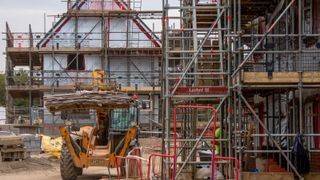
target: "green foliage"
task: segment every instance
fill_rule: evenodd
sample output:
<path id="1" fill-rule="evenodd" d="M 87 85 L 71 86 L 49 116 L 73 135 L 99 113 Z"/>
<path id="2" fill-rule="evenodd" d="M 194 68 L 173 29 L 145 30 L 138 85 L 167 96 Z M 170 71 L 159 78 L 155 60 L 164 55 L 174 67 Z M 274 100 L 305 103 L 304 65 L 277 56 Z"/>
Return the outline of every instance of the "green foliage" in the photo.
<path id="1" fill-rule="evenodd" d="M 28 72 L 22 69 L 21 69 L 17 72 L 16 72 L 13 78 L 14 80 L 17 85 L 27 85 L 29 80 L 29 77 Z"/>
<path id="2" fill-rule="evenodd" d="M 29 104 L 28 99 L 24 98 L 16 98 L 18 99 L 14 99 L 14 106 L 24 107 L 28 107 Z"/>
<path id="3" fill-rule="evenodd" d="M 0 106 L 5 106 L 6 102 L 6 97 L 5 82 L 5 76 L 4 74 L 0 74 Z"/>

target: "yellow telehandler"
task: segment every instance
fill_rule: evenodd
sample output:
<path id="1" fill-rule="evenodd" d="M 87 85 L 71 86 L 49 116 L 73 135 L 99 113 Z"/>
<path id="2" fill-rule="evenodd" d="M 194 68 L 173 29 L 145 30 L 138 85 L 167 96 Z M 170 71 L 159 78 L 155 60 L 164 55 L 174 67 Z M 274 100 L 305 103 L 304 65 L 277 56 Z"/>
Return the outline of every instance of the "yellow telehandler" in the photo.
<path id="1" fill-rule="evenodd" d="M 117 164 L 121 164 L 120 159 L 115 158 L 118 156 L 125 157 L 132 146 L 135 146 L 137 142 L 138 126 L 138 118 L 139 114 L 137 101 L 135 97 L 130 97 L 125 93 L 114 91 L 84 91 L 86 90 L 75 93 L 51 95 L 44 97 L 45 105 L 51 113 L 61 113 L 61 119 L 65 121 L 65 126 L 60 128 L 60 133 L 63 139 L 63 143 L 61 151 L 61 161 L 60 166 L 62 180 L 76 180 L 78 175 L 82 175 L 83 168 L 87 168 L 93 166 L 101 166 L 110 168 L 114 168 Z M 96 120 L 93 126 L 84 126 L 74 130 L 73 124 L 68 115 L 83 111 L 95 112 Z"/>

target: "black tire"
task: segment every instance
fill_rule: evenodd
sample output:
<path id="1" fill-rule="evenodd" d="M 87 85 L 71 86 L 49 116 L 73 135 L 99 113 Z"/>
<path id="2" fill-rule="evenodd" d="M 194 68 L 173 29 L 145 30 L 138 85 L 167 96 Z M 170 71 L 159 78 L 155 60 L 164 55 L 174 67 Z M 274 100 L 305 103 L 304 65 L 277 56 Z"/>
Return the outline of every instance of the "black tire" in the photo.
<path id="1" fill-rule="evenodd" d="M 74 167 L 76 168 L 77 175 L 80 176 L 83 174 L 83 168 Z"/>
<path id="2" fill-rule="evenodd" d="M 63 143 L 61 150 L 60 166 L 60 170 L 61 176 L 63 180 L 76 180 L 77 178 L 77 176 L 82 175 L 82 168 L 79 168 L 75 166 L 72 158 L 66 145 L 64 144 Z"/>

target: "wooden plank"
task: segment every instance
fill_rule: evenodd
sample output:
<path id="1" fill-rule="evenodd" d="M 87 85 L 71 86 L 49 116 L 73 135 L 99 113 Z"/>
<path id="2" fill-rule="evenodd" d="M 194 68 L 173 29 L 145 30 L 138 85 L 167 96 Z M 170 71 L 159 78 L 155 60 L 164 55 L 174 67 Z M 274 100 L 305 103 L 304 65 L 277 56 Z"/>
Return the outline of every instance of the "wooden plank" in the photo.
<path id="1" fill-rule="evenodd" d="M 244 72 L 242 78 L 242 82 L 246 84 L 248 83 L 253 84 L 279 84 L 298 83 L 299 81 L 299 74 L 296 72 L 279 72 L 273 73 L 273 78 L 271 79 L 268 78 L 268 76 L 267 72 Z"/>
<path id="2" fill-rule="evenodd" d="M 320 72 L 304 72 L 303 75 L 303 83 L 319 83 L 320 81 Z"/>
<path id="3" fill-rule="evenodd" d="M 7 86 L 7 89 L 10 91 L 30 91 L 28 90 L 35 91 L 42 91 L 44 92 L 53 90 L 56 91 L 74 91 L 75 89 L 75 87 L 71 85 L 69 86 L 52 86 L 38 85 L 35 85 L 31 86 Z M 123 92 L 127 92 L 131 93 L 132 92 L 143 93 L 147 93 L 151 92 L 156 93 L 160 93 L 161 89 L 162 88 L 158 86 L 156 87 L 147 86 L 145 87 L 138 87 L 137 89 L 134 87 L 121 87 L 121 91 Z"/>
<path id="4" fill-rule="evenodd" d="M 25 150 L 26 149 L 19 147 L 21 148 L 13 148 L 1 149 L 0 151 L 3 153 L 7 153 L 20 152 L 24 152 Z"/>
<path id="5" fill-rule="evenodd" d="M 102 49 L 98 47 L 97 48 L 89 47 L 81 47 L 80 49 L 70 48 L 61 48 L 57 49 L 57 48 L 54 49 L 50 47 L 43 47 L 39 49 L 39 53 L 45 54 L 54 52 L 58 54 L 73 53 L 73 54 L 77 52 L 82 53 L 94 53 L 98 54 L 101 53 Z"/>
<path id="6" fill-rule="evenodd" d="M 304 176 L 304 180 L 319 180 L 320 178 L 320 172 L 311 172 L 309 173 L 308 173 Z M 317 170 L 320 171 L 320 169 Z"/>
<path id="7" fill-rule="evenodd" d="M 149 86 L 151 87 L 137 87 L 137 89 L 134 87 L 121 87 L 121 91 L 124 92 L 140 92 L 138 93 L 149 92 L 160 93 L 161 89 L 161 87 L 153 87 Z"/>
<path id="8" fill-rule="evenodd" d="M 29 53 L 29 51 L 34 52 L 38 52 L 38 49 L 37 48 L 33 48 L 29 49 L 31 48 L 27 48 L 21 47 L 23 48 L 13 47 L 8 47 L 7 49 L 7 53 Z"/>
<path id="9" fill-rule="evenodd" d="M 242 172 L 241 175 L 243 180 L 250 180 L 254 179 L 263 180 L 294 180 L 294 174 L 290 172 L 262 172 L 256 173 L 246 172 Z"/>
<path id="10" fill-rule="evenodd" d="M 23 144 L 21 139 L 20 137 L 12 136 L 0 136 L 0 147 L 7 146 L 19 145 Z"/>
<path id="11" fill-rule="evenodd" d="M 241 78 L 242 82 L 245 84 L 295 84 L 299 83 L 299 73 L 297 72 L 274 72 L 271 79 L 268 78 L 268 76 L 267 72 L 244 72 Z M 316 84 L 320 83 L 320 72 L 304 72 L 302 75 L 302 82 L 306 84 Z"/>

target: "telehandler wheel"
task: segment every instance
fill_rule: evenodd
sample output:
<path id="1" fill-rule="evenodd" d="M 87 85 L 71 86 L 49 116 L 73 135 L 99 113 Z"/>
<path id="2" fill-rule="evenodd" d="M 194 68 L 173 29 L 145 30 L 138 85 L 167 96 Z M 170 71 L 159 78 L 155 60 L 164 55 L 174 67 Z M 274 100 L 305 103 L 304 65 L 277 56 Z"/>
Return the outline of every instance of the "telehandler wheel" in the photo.
<path id="1" fill-rule="evenodd" d="M 80 176 L 83 174 L 83 168 L 74 167 L 76 168 L 77 175 Z"/>
<path id="2" fill-rule="evenodd" d="M 64 144 L 63 143 L 61 150 L 60 168 L 60 170 L 61 176 L 63 180 L 76 180 L 77 178 L 77 176 L 82 175 L 82 168 L 79 168 L 75 166 L 72 158 L 66 145 Z"/>

